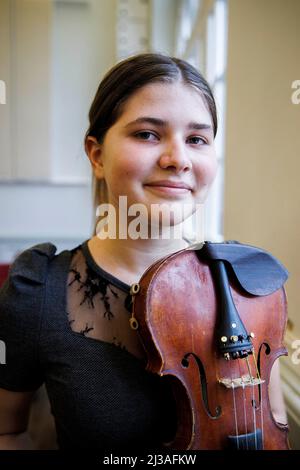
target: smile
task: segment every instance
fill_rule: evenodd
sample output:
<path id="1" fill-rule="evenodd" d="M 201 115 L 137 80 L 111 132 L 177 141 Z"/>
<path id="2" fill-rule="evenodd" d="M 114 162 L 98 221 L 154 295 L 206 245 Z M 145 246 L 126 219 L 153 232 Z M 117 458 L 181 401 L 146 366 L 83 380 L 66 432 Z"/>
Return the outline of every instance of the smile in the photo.
<path id="1" fill-rule="evenodd" d="M 186 194 L 192 191 L 192 190 L 191 186 L 186 183 L 182 182 L 177 182 L 166 180 L 160 180 L 162 181 L 157 181 L 146 184 L 144 185 L 147 187 L 152 190 L 167 194 L 176 195 L 182 194 Z"/>
<path id="2" fill-rule="evenodd" d="M 186 194 L 191 192 L 191 190 L 187 188 L 174 187 L 170 186 L 149 185 L 148 185 L 144 185 L 149 189 L 156 192 L 160 192 L 166 194 L 175 195 Z"/>

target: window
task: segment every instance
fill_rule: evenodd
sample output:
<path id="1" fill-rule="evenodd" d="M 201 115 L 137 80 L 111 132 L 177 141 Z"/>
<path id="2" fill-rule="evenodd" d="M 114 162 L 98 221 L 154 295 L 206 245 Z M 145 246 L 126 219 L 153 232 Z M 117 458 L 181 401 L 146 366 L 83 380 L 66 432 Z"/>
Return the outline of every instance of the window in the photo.
<path id="1" fill-rule="evenodd" d="M 225 143 L 225 117 L 226 95 L 226 83 L 225 79 L 226 71 L 227 43 L 227 0 L 181 0 L 178 9 L 176 33 L 177 40 L 175 54 L 190 62 L 202 72 L 212 88 L 217 105 L 219 124 L 216 140 L 216 147 L 219 166 L 218 173 L 205 206 L 205 236 L 206 240 L 219 241 L 223 240 L 223 198 Z"/>

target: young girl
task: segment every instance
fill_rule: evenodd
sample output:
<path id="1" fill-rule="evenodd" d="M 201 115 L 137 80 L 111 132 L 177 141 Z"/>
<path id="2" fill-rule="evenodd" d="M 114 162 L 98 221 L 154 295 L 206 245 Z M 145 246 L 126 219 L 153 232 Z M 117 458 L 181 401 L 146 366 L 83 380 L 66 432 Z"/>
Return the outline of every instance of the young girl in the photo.
<path id="1" fill-rule="evenodd" d="M 26 432 L 31 399 L 35 391 L 45 382 L 56 426 L 58 444 L 61 449 L 95 449 L 101 451 L 124 448 L 139 451 L 159 448 L 176 433 L 176 412 L 172 393 L 165 381 L 145 370 L 146 357 L 137 332 L 130 328 L 131 297 L 130 286 L 138 281 L 146 269 L 157 260 L 188 245 L 184 238 L 164 237 L 171 226 L 178 226 L 204 202 L 217 170 L 214 140 L 217 129 L 216 107 L 210 88 L 199 72 L 185 61 L 158 54 L 143 54 L 123 61 L 111 69 L 100 84 L 89 113 L 90 125 L 85 138 L 85 148 L 94 172 L 95 206 L 108 203 L 116 215 L 114 227 L 98 224 L 94 236 L 72 250 L 56 255 L 54 245 L 47 243 L 30 248 L 17 257 L 11 268 L 9 278 L 0 294 L 0 339 L 6 343 L 6 364 L 0 367 L 0 449 L 30 448 L 30 440 Z M 130 236 L 128 228 L 135 211 L 124 217 L 122 197 L 126 199 L 127 209 L 138 203 L 144 208 L 142 221 L 147 227 L 143 237 Z M 170 212 L 169 222 L 165 223 L 160 215 L 156 216 L 151 213 L 152 206 L 159 204 Z M 277 373 L 273 388 L 277 390 L 274 407 L 283 413 L 282 397 L 279 391 Z M 151 228 L 158 227 L 159 237 L 151 237 Z"/>

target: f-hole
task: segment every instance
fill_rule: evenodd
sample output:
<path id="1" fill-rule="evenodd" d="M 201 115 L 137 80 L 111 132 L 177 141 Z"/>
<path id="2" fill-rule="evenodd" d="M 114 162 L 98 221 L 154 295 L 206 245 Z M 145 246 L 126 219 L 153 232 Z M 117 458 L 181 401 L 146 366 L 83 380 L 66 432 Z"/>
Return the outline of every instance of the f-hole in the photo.
<path id="1" fill-rule="evenodd" d="M 201 384 L 202 396 L 203 401 L 206 411 L 208 415 L 211 419 L 218 419 L 220 416 L 222 411 L 221 406 L 218 405 L 215 410 L 215 415 L 214 415 L 210 412 L 208 400 L 207 382 L 206 377 L 205 370 L 201 361 L 198 356 L 197 356 L 193 353 L 186 353 L 181 362 L 182 366 L 185 368 L 189 367 L 189 359 L 188 361 L 189 356 L 192 356 L 195 360 L 198 367 L 199 375 Z"/>
<path id="2" fill-rule="evenodd" d="M 261 364 L 262 354 L 269 355 L 271 351 L 270 346 L 266 343 L 262 343 L 260 346 L 257 358 L 257 366 L 259 374 L 260 378 L 261 376 Z M 259 384 L 258 388 L 259 394 L 259 403 L 257 407 L 255 404 L 255 409 L 257 410 L 260 408 L 262 392 L 261 390 L 262 384 Z M 264 346 L 265 350 L 263 352 L 263 348 Z"/>

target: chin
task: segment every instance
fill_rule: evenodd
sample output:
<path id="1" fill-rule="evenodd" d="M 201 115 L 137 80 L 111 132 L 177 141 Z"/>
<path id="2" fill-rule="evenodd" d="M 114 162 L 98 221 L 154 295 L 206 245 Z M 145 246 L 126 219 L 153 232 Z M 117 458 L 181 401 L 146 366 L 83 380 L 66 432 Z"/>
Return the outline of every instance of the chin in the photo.
<path id="1" fill-rule="evenodd" d="M 190 218 L 193 213 L 193 211 L 189 211 L 188 213 L 184 214 L 183 215 L 182 210 L 173 210 L 169 212 L 168 211 L 151 214 L 152 216 L 148 218 L 150 225 L 152 225 L 158 227 L 158 226 L 162 228 L 165 227 L 175 227 L 181 224 L 187 220 L 189 218 Z"/>

